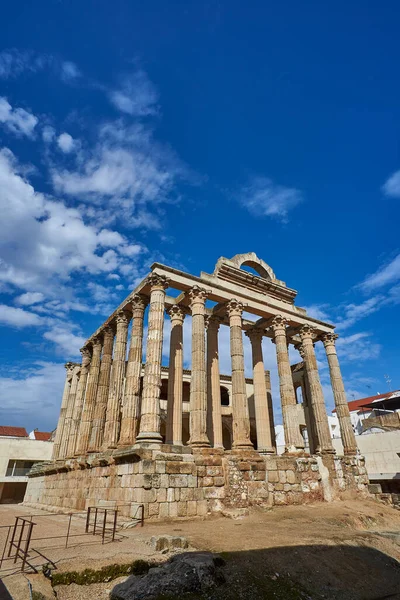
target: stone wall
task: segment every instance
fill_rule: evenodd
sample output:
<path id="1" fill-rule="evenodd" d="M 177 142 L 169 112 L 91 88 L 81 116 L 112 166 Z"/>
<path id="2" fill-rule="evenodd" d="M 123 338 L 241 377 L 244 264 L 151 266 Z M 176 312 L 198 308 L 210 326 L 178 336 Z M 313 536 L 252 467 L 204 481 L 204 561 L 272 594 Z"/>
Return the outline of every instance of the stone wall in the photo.
<path id="1" fill-rule="evenodd" d="M 117 506 L 124 516 L 135 516 L 139 504 L 144 504 L 144 519 L 160 519 L 201 516 L 221 511 L 225 508 L 244 508 L 252 506 L 265 506 L 295 504 L 334 499 L 347 490 L 359 493 L 366 493 L 368 481 L 362 457 L 328 457 L 262 456 L 253 450 L 227 451 L 215 449 L 200 449 L 191 451 L 185 447 L 162 446 L 159 450 L 139 448 L 116 452 L 112 455 L 93 455 L 87 460 L 59 461 L 36 467 L 31 473 L 24 502 L 27 505 L 54 511 L 84 510 L 89 506 Z"/>

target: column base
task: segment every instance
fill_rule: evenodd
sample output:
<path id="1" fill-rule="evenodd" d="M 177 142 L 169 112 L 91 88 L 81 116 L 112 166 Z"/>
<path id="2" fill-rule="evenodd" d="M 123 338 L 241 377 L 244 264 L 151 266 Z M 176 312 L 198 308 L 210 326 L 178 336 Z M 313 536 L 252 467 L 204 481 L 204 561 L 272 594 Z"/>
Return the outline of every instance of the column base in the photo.
<path id="1" fill-rule="evenodd" d="M 251 441 L 247 440 L 243 441 L 235 442 L 232 444 L 232 449 L 235 450 L 242 450 L 240 449 L 247 450 L 254 450 L 254 447 Z"/>
<path id="2" fill-rule="evenodd" d="M 140 432 L 137 437 L 135 442 L 136 444 L 145 443 L 150 443 L 161 444 L 163 443 L 163 439 L 159 432 Z"/>
<path id="3" fill-rule="evenodd" d="M 264 448 L 257 449 L 258 454 L 267 455 L 276 454 L 276 449 L 275 449 L 272 447 L 268 447 Z"/>
<path id="4" fill-rule="evenodd" d="M 288 454 L 292 455 L 297 454 L 304 454 L 305 452 L 305 448 L 303 447 L 297 447 L 293 445 L 291 446 L 287 446 L 286 445 L 284 454 Z"/>
<path id="5" fill-rule="evenodd" d="M 345 457 L 346 456 L 356 456 L 358 454 L 358 450 L 356 449 L 344 449 L 343 453 Z"/>
<path id="6" fill-rule="evenodd" d="M 329 448 L 327 449 L 322 449 L 319 453 L 319 454 L 324 455 L 328 454 L 329 455 L 334 455 L 336 454 L 336 450 L 333 448 Z"/>
<path id="7" fill-rule="evenodd" d="M 199 441 L 197 442 L 189 442 L 189 444 L 188 445 L 193 448 L 209 448 L 211 447 L 209 442 L 205 442 Z"/>

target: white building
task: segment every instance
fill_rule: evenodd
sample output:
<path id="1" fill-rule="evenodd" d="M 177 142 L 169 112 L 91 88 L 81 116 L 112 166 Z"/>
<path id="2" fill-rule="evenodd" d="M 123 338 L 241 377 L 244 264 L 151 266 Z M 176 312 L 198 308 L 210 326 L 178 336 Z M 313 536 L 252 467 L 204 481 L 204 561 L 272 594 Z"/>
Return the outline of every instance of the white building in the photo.
<path id="1" fill-rule="evenodd" d="M 22 427 L 16 427 L 0 426 L 0 503 L 17 503 L 23 500 L 28 479 L 27 474 L 34 464 L 41 461 L 47 461 L 51 459 L 53 444 L 51 440 L 51 433 L 45 432 L 40 432 L 35 430 L 28 435 L 26 429 Z"/>

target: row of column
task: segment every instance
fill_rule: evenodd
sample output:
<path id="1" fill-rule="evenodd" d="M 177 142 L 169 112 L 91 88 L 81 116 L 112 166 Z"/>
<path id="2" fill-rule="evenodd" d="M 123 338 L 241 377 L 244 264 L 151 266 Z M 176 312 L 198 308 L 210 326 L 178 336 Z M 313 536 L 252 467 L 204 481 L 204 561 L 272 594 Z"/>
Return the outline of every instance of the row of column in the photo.
<path id="1" fill-rule="evenodd" d="M 140 388 L 142 361 L 143 321 L 147 298 L 137 295 L 132 298 L 132 312 L 122 311 L 116 316 L 116 330 L 107 326 L 99 338 L 93 339 L 91 351 L 82 348 L 82 365 L 67 363 L 67 375 L 53 455 L 55 459 L 110 449 L 135 443 L 161 443 L 160 395 L 165 293 L 168 283 L 165 277 L 153 274 L 148 279 L 150 294 L 146 359 L 142 392 Z M 205 317 L 206 291 L 195 285 L 187 294 L 192 320 L 192 359 L 190 401 L 190 445 L 194 447 L 223 447 L 218 354 L 218 331 L 221 320 L 218 316 Z M 232 402 L 233 448 L 251 448 L 249 414 L 245 380 L 242 323 L 243 304 L 233 299 L 225 305 L 229 319 L 232 372 Z M 166 443 L 182 444 L 183 323 L 188 308 L 175 304 L 169 311 L 171 326 Z M 287 452 L 299 452 L 305 448 L 299 426 L 295 393 L 289 359 L 285 319 L 278 315 L 271 322 L 277 357 L 283 420 Z M 247 332 L 252 346 L 255 411 L 258 450 L 265 453 L 274 452 L 272 411 L 268 404 L 262 350 L 263 330 L 253 329 Z M 301 348 L 309 384 L 319 452 L 333 452 L 324 400 L 313 346 L 314 330 L 308 326 L 300 328 Z M 345 454 L 356 453 L 356 445 L 335 348 L 335 335 L 327 334 L 323 339 L 327 353 L 336 407 L 341 429 Z M 129 321 L 133 316 L 133 322 L 127 368 L 125 362 Z M 207 353 L 205 341 L 207 334 Z"/>

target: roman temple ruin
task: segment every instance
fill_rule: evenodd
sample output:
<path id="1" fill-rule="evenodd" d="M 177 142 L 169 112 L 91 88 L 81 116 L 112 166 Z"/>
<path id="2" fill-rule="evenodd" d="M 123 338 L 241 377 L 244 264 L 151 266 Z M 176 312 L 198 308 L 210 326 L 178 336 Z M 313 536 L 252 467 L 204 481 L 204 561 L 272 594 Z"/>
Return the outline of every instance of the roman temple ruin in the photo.
<path id="1" fill-rule="evenodd" d="M 83 346 L 81 363 L 67 363 L 65 385 L 55 439 L 53 460 L 31 470 L 25 501 L 27 505 L 54 510 L 82 510 L 89 506 L 116 506 L 127 516 L 134 514 L 138 504 L 143 504 L 145 518 L 188 517 L 255 505 L 278 505 L 341 498 L 344 493 L 365 494 L 368 481 L 363 458 L 358 454 L 336 351 L 334 326 L 311 317 L 294 303 L 296 292 L 277 279 L 272 269 L 252 252 L 219 259 L 212 274 L 202 273 L 198 277 L 158 263 L 153 264 L 149 274 Z M 333 448 L 314 346 L 319 343 L 325 347 L 345 456 L 337 456 Z M 269 374 L 264 367 L 262 341 L 266 335 L 275 345 L 286 452 L 277 456 Z M 231 376 L 220 375 L 218 333 L 222 326 L 230 329 Z M 184 321 L 191 314 L 191 369 L 184 369 L 183 358 Z M 162 366 L 163 330 L 166 314 L 171 322 L 168 368 Z M 243 334 L 250 339 L 252 351 L 253 379 L 245 378 Z M 291 366 L 288 348 L 291 343 L 299 350 L 303 363 Z M 146 357 L 142 364 L 143 338 L 147 330 Z"/>

